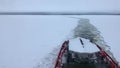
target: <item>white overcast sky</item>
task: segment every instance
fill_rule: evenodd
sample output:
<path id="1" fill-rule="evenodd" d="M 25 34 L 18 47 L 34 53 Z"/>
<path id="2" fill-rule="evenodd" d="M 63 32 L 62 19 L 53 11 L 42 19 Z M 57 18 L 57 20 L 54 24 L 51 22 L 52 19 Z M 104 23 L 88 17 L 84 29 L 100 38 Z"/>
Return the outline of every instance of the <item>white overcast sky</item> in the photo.
<path id="1" fill-rule="evenodd" d="M 120 7 L 119 6 L 120 0 L 0 0 L 0 11 L 77 11 L 82 12 L 82 11 L 86 12 L 91 11 L 98 11 L 101 12 L 99 11 L 119 12 L 120 11 Z"/>
<path id="2" fill-rule="evenodd" d="M 76 25 L 78 20 L 76 19 L 69 18 L 69 17 L 73 17 L 86 18 L 90 19 L 91 23 L 97 27 L 101 32 L 102 35 L 109 46 L 111 46 L 111 48 L 114 53 L 120 62 L 120 54 L 119 50 L 120 46 L 120 37 L 119 39 L 120 31 L 120 16 L 99 16 L 101 15 L 97 16 L 83 16 L 85 15 L 79 16 L 33 16 L 28 16 L 24 15 L 18 16 L 5 16 L 1 15 L 0 18 L 0 68 L 33 68 L 36 64 L 40 62 L 41 58 L 42 58 L 54 48 L 52 47 L 54 47 L 62 43 L 67 36 L 68 38 L 68 36 L 72 30 Z M 93 11 L 98 12 L 102 11 L 107 12 L 119 12 L 120 10 L 120 0 L 0 0 L 0 9 L 1 13 L 3 11 L 65 11 L 84 12 L 89 12 Z"/>

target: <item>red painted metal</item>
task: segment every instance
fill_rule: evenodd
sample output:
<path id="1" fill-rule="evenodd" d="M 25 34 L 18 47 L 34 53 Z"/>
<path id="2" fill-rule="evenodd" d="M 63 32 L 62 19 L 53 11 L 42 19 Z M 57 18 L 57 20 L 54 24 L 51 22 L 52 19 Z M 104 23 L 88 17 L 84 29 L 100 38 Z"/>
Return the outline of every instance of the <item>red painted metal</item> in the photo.
<path id="1" fill-rule="evenodd" d="M 54 68 L 61 68 L 62 57 L 65 52 L 66 51 L 69 44 L 69 40 L 67 41 L 66 41 L 63 43 L 58 55 Z M 118 63 L 117 63 L 109 56 L 110 55 L 106 53 L 99 45 L 95 44 L 99 49 L 101 53 L 101 55 L 105 58 L 110 62 L 111 68 L 120 68 L 120 65 L 119 67 Z"/>
<path id="2" fill-rule="evenodd" d="M 100 49 L 102 57 L 103 55 L 105 59 L 106 58 L 110 63 L 111 65 L 111 68 L 120 68 L 120 65 L 119 67 L 118 63 L 117 63 L 109 56 L 110 55 L 106 53 L 100 46 L 96 44 L 96 46 Z"/>
<path id="3" fill-rule="evenodd" d="M 69 43 L 69 39 L 68 41 L 66 41 L 63 43 L 58 55 L 55 65 L 55 67 L 53 68 L 60 68 L 61 67 L 62 57 L 65 52 L 65 49 L 66 51 Z"/>

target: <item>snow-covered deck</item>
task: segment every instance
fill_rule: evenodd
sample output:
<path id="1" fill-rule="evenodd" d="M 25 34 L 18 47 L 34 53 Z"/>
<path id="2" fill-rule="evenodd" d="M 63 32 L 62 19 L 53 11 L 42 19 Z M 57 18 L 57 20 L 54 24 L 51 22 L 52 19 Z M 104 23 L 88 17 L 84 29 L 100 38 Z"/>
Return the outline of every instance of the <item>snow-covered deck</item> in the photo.
<path id="1" fill-rule="evenodd" d="M 78 52 L 91 53 L 99 51 L 99 49 L 95 46 L 97 45 L 95 45 L 90 42 L 89 41 L 89 40 L 81 38 L 82 42 L 83 40 L 84 45 L 83 46 L 78 38 L 77 38 L 75 39 L 70 40 L 70 42 L 69 46 L 70 50 Z"/>

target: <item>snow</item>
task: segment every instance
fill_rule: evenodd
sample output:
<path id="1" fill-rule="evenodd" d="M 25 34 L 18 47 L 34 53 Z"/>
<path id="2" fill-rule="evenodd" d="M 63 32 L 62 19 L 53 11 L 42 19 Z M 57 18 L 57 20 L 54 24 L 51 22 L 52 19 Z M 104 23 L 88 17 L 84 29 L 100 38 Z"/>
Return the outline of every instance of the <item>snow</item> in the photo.
<path id="1" fill-rule="evenodd" d="M 69 45 L 70 50 L 78 52 L 87 53 L 92 53 L 100 51 L 99 50 L 95 45 L 90 42 L 89 41 L 89 40 L 82 38 L 81 38 L 84 44 L 84 45 L 81 44 L 79 38 L 75 39 L 70 40 L 70 44 Z M 83 48 L 83 46 L 84 46 L 84 47 Z"/>
<path id="2" fill-rule="evenodd" d="M 119 29 L 120 21 L 120 16 L 98 16 L 92 15 L 94 16 L 0 16 L 0 55 L 0 68 L 32 68 L 37 66 L 38 65 L 39 67 L 39 64 L 43 59 L 45 57 L 54 50 L 54 48 L 63 43 L 64 40 L 69 37 L 72 31 L 77 25 L 79 19 L 68 18 L 71 17 L 86 18 L 90 20 L 90 23 L 96 26 L 101 33 L 101 34 L 106 42 L 111 48 L 111 50 L 118 61 L 120 62 L 120 51 L 119 53 L 120 45 L 120 39 L 119 37 L 120 33 Z M 80 45 L 80 42 L 76 42 L 75 45 Z"/>
<path id="3" fill-rule="evenodd" d="M 82 38 L 81 38 L 84 44 L 84 49 L 82 46 L 78 38 L 74 39 L 69 40 L 70 44 L 69 42 L 69 48 L 70 50 L 78 52 L 91 53 L 99 51 L 99 50 L 95 45 L 90 42 L 89 41 L 89 40 Z M 52 49 L 54 50 L 49 53 L 43 58 L 42 59 L 37 65 L 38 66 L 33 67 L 36 68 L 54 68 L 54 65 L 56 61 L 59 51 L 61 47 L 61 45 L 58 46 Z M 63 59 L 64 59 L 64 58 L 63 57 Z"/>
<path id="4" fill-rule="evenodd" d="M 86 18 L 90 20 L 92 25 L 93 24 L 98 28 L 107 44 L 108 45 L 111 47 L 111 50 L 113 54 L 120 63 L 120 51 L 119 53 L 120 47 L 120 37 L 119 39 L 120 31 L 120 17 L 119 15 L 117 16 L 112 15 L 108 16 L 100 15 L 96 16 L 94 15 L 88 16 L 84 15 L 78 16 L 72 15 L 74 16 L 25 16 L 27 15 L 19 16 L 20 15 L 12 16 L 7 15 L 5 16 L 0 16 L 0 68 L 31 68 L 36 67 L 43 58 L 49 53 L 57 46 L 65 40 L 65 38 L 67 38 L 71 35 L 68 35 L 71 30 L 77 25 L 78 19 L 73 19 L 68 17 L 71 17 Z M 118 13 L 120 10 L 120 0 L 0 0 L 0 9 L 1 13 L 3 11 L 15 12 L 20 11 L 28 12 L 26 11 L 55 11 L 53 12 L 59 11 L 84 12 L 111 12 Z"/>
<path id="5" fill-rule="evenodd" d="M 87 39 L 88 39 L 92 42 L 90 43 L 98 44 L 101 48 L 105 49 L 109 47 L 105 42 L 103 37 L 100 35 L 100 31 L 98 31 L 98 30 L 94 25 L 90 24 L 90 23 L 89 19 L 87 19 L 83 18 L 85 19 L 81 18 L 80 19 L 78 22 L 77 28 L 76 26 L 73 32 L 73 38 L 81 37 Z"/>
<path id="6" fill-rule="evenodd" d="M 89 23 L 89 20 L 87 19 L 80 18 L 79 23 L 76 28 L 75 28 L 73 32 L 74 32 L 73 37 L 74 38 L 68 38 L 68 40 L 71 39 L 70 42 L 69 46 L 70 50 L 78 52 L 82 52 L 91 53 L 99 51 L 99 49 L 94 45 L 97 44 L 101 46 L 99 47 L 102 47 L 113 59 L 115 61 L 118 63 L 119 61 L 115 59 L 117 59 L 115 55 L 113 55 L 110 49 L 110 46 L 107 45 L 103 38 L 100 34 L 100 33 L 97 29 L 96 27 Z M 80 43 L 80 40 L 78 39 L 82 39 L 82 40 L 84 44 L 85 45 L 81 45 Z M 47 60 L 43 62 L 49 61 L 49 60 Z M 49 65 L 50 64 L 46 65 L 49 66 Z M 45 64 L 40 64 L 43 65 Z M 50 57 L 48 58 L 50 59 Z"/>
<path id="7" fill-rule="evenodd" d="M 78 23 L 77 27 L 75 27 L 73 35 L 73 38 L 81 37 L 87 39 L 92 43 L 96 45 L 97 44 L 99 46 L 105 51 L 112 57 L 114 61 L 119 62 L 117 61 L 116 60 L 113 55 L 111 51 L 110 50 L 110 46 L 108 46 L 104 40 L 104 39 L 101 35 L 99 30 L 98 32 L 98 30 L 94 25 L 90 24 L 90 23 L 89 19 L 85 19 L 81 18 Z"/>
<path id="8" fill-rule="evenodd" d="M 37 66 L 34 67 L 36 68 L 54 68 L 54 66 L 56 62 L 56 60 L 58 56 L 59 51 L 60 51 L 61 46 L 62 45 L 58 46 L 55 48 L 54 49 L 53 51 L 52 51 L 47 55 L 43 58 Z"/>

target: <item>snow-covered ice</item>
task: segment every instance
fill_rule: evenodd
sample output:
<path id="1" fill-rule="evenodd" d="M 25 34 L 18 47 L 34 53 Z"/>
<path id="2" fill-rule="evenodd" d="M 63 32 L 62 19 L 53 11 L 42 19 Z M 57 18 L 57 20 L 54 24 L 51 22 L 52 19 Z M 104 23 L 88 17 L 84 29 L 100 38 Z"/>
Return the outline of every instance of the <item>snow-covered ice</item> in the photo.
<path id="1" fill-rule="evenodd" d="M 1 21 L 0 26 L 0 45 L 0 55 L 1 53 L 0 60 L 0 67 L 3 68 L 3 67 L 8 68 L 31 68 L 39 66 L 39 63 L 50 53 L 60 44 L 64 43 L 62 42 L 69 36 L 67 36 L 71 31 L 73 29 L 76 27 L 79 19 L 76 19 L 70 18 L 68 17 L 86 18 L 90 20 L 90 23 L 97 27 L 97 28 L 101 33 L 101 34 L 106 42 L 111 48 L 111 50 L 115 58 L 120 62 L 120 54 L 119 50 L 120 46 L 119 47 L 120 43 L 119 44 L 120 38 L 118 37 L 120 34 L 119 30 L 120 20 L 120 16 L 94 16 L 86 16 L 82 15 L 84 16 L 0 16 Z M 80 45 L 79 43 L 78 45 Z"/>
<path id="2" fill-rule="evenodd" d="M 78 23 L 79 23 L 72 32 L 74 33 L 70 36 L 73 36 L 67 39 L 70 41 L 69 45 L 69 49 L 73 51 L 80 52 L 91 53 L 99 51 L 99 50 L 96 46 L 95 44 L 97 44 L 109 54 L 113 59 L 114 60 L 117 62 L 119 61 L 115 59 L 118 59 L 116 58 L 115 58 L 111 51 L 110 50 L 110 46 L 108 46 L 104 40 L 104 38 L 100 35 L 100 31 L 98 31 L 96 27 L 91 24 L 90 24 L 88 19 L 85 19 L 81 18 Z M 59 52 L 60 46 L 56 49 L 53 49 L 57 51 L 53 51 L 42 60 L 45 60 L 40 62 L 42 63 L 38 65 L 38 68 L 53 68 L 55 63 L 55 61 L 57 58 L 57 56 Z M 84 45 L 81 44 L 79 39 L 80 39 L 82 40 Z"/>
<path id="3" fill-rule="evenodd" d="M 59 51 L 61 47 L 62 46 L 57 46 L 57 47 L 53 49 L 54 50 L 49 53 L 47 53 L 49 54 L 45 56 L 36 67 L 35 65 L 35 68 L 54 68 L 55 62 L 56 64 L 56 59 L 58 55 Z"/>

